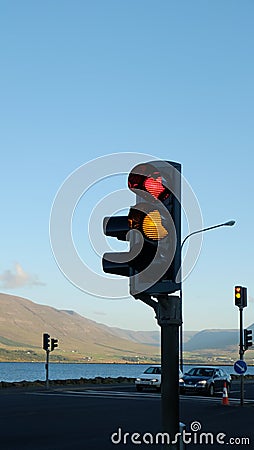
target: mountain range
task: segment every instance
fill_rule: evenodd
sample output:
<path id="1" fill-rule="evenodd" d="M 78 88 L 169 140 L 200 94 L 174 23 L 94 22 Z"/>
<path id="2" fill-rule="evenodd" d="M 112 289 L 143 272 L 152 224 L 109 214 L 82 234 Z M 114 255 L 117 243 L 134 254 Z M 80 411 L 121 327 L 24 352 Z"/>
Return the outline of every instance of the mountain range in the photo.
<path id="1" fill-rule="evenodd" d="M 136 331 L 122 329 L 105 325 L 86 318 L 71 310 L 61 310 L 48 306 L 39 304 L 24 298 L 6 294 L 0 294 L 0 360 L 4 361 L 27 360 L 43 360 L 46 354 L 42 348 L 42 333 L 49 333 L 51 337 L 59 339 L 59 347 L 51 355 L 51 359 L 59 361 L 71 361 L 80 362 L 84 361 L 101 362 L 148 362 L 160 362 L 160 331 Z M 184 350 L 189 357 L 192 353 L 196 355 L 215 354 L 222 352 L 237 353 L 238 347 L 239 330 L 215 330 L 191 331 L 184 333 Z M 254 323 L 250 328 L 254 329 Z"/>
<path id="2" fill-rule="evenodd" d="M 61 310 L 48 306 L 38 304 L 24 298 L 0 293 L 0 347 L 2 359 L 18 356 L 21 360 L 26 355 L 26 359 L 30 357 L 37 360 L 39 356 L 43 357 L 42 342 L 42 333 L 48 333 L 51 337 L 59 339 L 59 348 L 51 355 L 60 360 L 69 360 L 81 361 L 85 359 L 91 359 L 97 361 L 126 360 L 139 359 L 150 360 L 154 357 L 158 359 L 160 351 L 158 344 L 153 342 L 152 335 L 148 344 L 142 344 L 143 335 L 128 339 L 128 333 L 121 333 L 122 330 L 115 329 L 88 319 L 73 311 Z"/>

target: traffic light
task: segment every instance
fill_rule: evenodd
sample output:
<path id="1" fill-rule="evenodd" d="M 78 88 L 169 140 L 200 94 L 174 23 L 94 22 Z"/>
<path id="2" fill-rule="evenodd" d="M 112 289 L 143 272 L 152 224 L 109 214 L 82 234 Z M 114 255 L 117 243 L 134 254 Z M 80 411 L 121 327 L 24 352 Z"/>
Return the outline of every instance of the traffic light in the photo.
<path id="1" fill-rule="evenodd" d="M 247 306 L 247 288 L 245 287 L 239 286 L 235 286 L 235 306 L 237 306 L 241 308 L 243 308 Z"/>
<path id="2" fill-rule="evenodd" d="M 246 350 L 253 345 L 252 338 L 252 330 L 244 329 L 244 349 Z"/>
<path id="3" fill-rule="evenodd" d="M 180 290 L 181 284 L 180 270 L 181 266 L 181 248 L 180 244 L 181 232 L 181 165 L 175 162 L 161 161 L 153 161 L 137 165 L 131 171 L 128 178 L 128 188 L 136 194 L 136 204 L 130 208 L 128 216 L 113 217 L 104 219 L 104 234 L 115 237 L 121 240 L 130 240 L 130 252 L 106 253 L 103 257 L 103 268 L 106 272 L 130 277 L 130 294 L 137 298 L 142 292 L 150 295 L 167 294 Z"/>
<path id="4" fill-rule="evenodd" d="M 50 335 L 46 333 L 44 333 L 43 336 L 43 348 L 46 352 L 49 348 L 50 344 Z"/>
<path id="5" fill-rule="evenodd" d="M 133 169 L 129 175 L 128 186 L 136 195 L 136 205 L 131 208 L 128 216 L 130 229 L 138 231 L 139 235 L 133 238 L 133 246 L 139 248 L 142 241 L 142 248 L 138 255 L 131 263 L 133 272 L 130 281 L 130 288 L 132 295 L 142 292 L 152 295 L 156 295 L 165 293 L 169 294 L 181 289 L 181 283 L 180 277 L 181 257 L 181 165 L 175 162 L 159 161 L 154 161 L 148 163 L 140 164 Z"/>
<path id="6" fill-rule="evenodd" d="M 51 338 L 51 351 L 52 351 L 56 348 L 58 347 L 58 339 Z"/>

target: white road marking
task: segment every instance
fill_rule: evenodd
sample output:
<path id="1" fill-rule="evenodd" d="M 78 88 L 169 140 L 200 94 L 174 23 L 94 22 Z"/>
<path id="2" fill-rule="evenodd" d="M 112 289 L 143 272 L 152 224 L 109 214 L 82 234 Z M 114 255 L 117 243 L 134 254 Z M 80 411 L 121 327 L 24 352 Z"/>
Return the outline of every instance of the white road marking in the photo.
<path id="1" fill-rule="evenodd" d="M 82 397 L 113 399 L 117 399 L 126 400 L 130 399 L 143 400 L 160 400 L 160 393 L 144 392 L 140 393 L 136 392 L 113 391 L 107 390 L 98 390 L 88 389 L 83 391 L 77 390 L 56 391 L 34 392 L 28 392 L 28 394 L 39 395 L 61 396 Z M 186 402 L 188 401 L 214 403 L 218 404 L 222 403 L 222 397 L 203 397 L 199 395 L 180 395 L 180 401 Z M 240 403 L 240 398 L 229 398 L 229 403 L 236 404 Z M 245 399 L 244 402 L 247 403 L 253 403 L 254 399 Z"/>

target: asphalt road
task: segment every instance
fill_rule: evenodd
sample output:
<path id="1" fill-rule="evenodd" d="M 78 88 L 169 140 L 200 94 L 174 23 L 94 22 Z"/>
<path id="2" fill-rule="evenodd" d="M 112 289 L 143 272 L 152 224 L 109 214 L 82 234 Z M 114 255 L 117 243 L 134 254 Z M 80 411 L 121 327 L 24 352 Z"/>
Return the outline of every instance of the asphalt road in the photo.
<path id="1" fill-rule="evenodd" d="M 155 442 L 157 433 L 161 431 L 160 426 L 161 421 L 160 412 L 160 395 L 151 391 L 137 393 L 133 387 L 121 385 L 115 386 L 100 386 L 96 387 L 68 388 L 45 390 L 10 390 L 2 391 L 0 397 L 1 404 L 0 415 L 0 450 L 106 450 L 143 448 L 141 449 L 161 448 L 161 445 L 152 445 L 151 440 Z M 186 450 L 201 449 L 220 449 L 224 447 L 229 448 L 254 448 L 254 384 L 249 382 L 246 386 L 246 398 L 252 396 L 253 402 L 247 402 L 244 407 L 239 407 L 239 400 L 234 400 L 237 394 L 238 384 L 233 384 L 229 406 L 221 406 L 221 396 L 210 398 L 199 396 L 184 395 L 180 397 L 180 420 L 186 424 L 186 431 L 191 433 L 186 437 L 191 443 L 186 446 Z M 208 442 L 214 441 L 214 445 L 207 445 L 199 439 L 202 432 L 210 434 Z M 225 433 L 218 438 L 223 444 L 217 442 L 218 433 Z M 236 439 L 236 445 L 231 445 L 232 439 Z"/>

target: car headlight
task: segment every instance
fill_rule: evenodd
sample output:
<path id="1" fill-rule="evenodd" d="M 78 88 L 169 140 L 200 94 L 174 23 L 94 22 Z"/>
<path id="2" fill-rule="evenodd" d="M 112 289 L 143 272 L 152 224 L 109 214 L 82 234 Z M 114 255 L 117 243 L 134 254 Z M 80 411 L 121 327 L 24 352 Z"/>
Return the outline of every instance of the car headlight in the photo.
<path id="1" fill-rule="evenodd" d="M 151 379 L 151 382 L 158 382 L 160 380 L 156 379 Z"/>
<path id="2" fill-rule="evenodd" d="M 141 379 L 140 378 L 136 378 L 135 382 L 136 381 L 141 381 Z"/>
<path id="3" fill-rule="evenodd" d="M 179 380 L 179 383 L 184 383 L 184 381 L 181 377 Z"/>
<path id="4" fill-rule="evenodd" d="M 207 381 L 205 380 L 201 380 L 200 382 L 199 380 L 197 384 L 206 385 L 207 383 Z"/>

